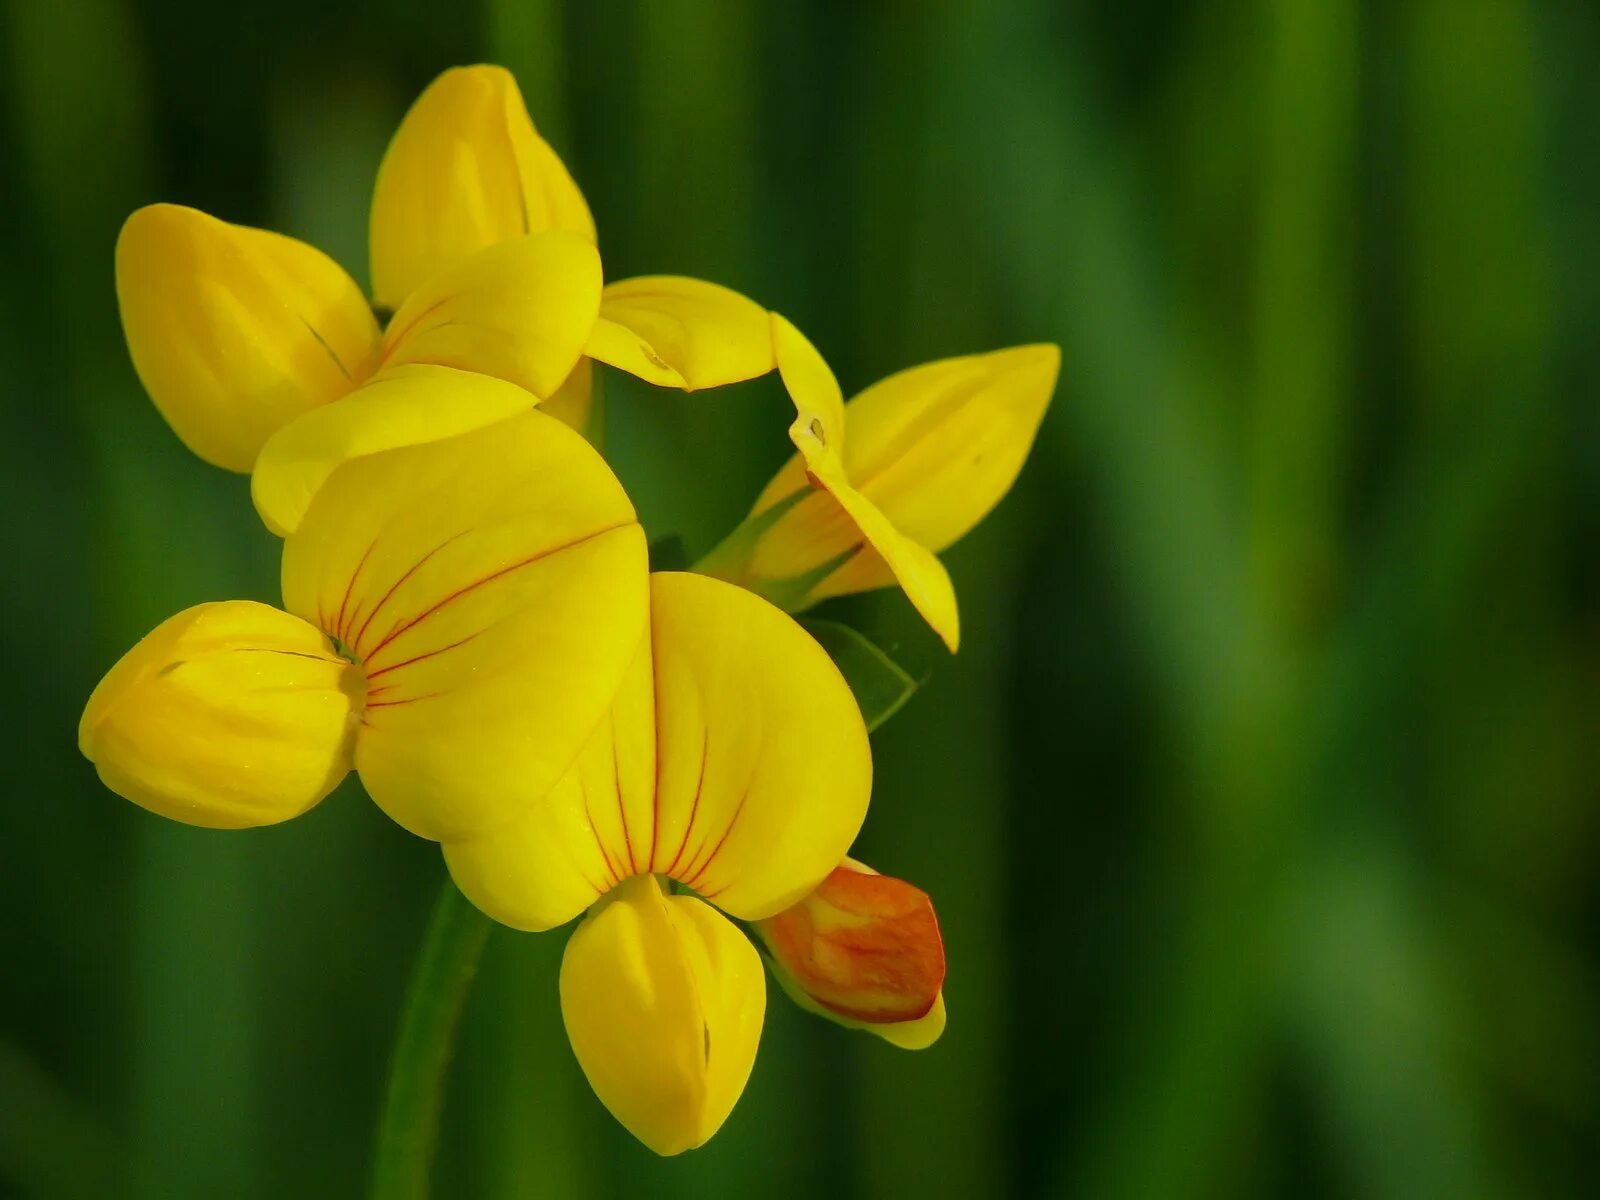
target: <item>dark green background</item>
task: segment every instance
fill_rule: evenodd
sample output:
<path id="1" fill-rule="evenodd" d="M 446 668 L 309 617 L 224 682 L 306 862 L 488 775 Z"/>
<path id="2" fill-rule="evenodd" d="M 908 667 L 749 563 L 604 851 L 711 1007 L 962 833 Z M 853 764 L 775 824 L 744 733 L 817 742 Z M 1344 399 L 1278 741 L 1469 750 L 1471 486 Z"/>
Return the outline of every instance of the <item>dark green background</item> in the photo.
<path id="1" fill-rule="evenodd" d="M 102 789 L 73 746 L 78 711 L 100 672 L 159 619 L 202 599 L 275 596 L 275 545 L 253 518 L 244 483 L 188 456 L 142 396 L 120 341 L 110 275 L 117 226 L 138 203 L 168 199 L 312 239 L 364 276 L 365 213 L 375 164 L 405 105 L 440 68 L 481 59 L 506 63 L 594 206 L 608 273 L 689 272 L 743 289 L 811 332 L 850 390 L 916 361 L 1038 339 L 1062 343 L 1064 378 L 1024 479 L 996 515 L 946 557 L 962 600 L 966 644 L 956 660 L 902 646 L 935 667 L 927 688 L 875 738 L 879 781 L 861 855 L 933 892 L 948 936 L 950 1031 L 934 1050 L 908 1055 L 798 1013 L 777 994 L 746 1097 L 709 1148 L 666 1162 L 635 1146 L 589 1094 L 561 1033 L 554 980 L 564 935 L 494 934 L 446 1114 L 441 1196 L 947 1197 L 1577 1196 L 1600 1179 L 1596 686 L 1600 662 L 1600 10 L 1589 0 L 1136 0 L 1130 3 L 384 3 L 8 0 L 0 65 L 0 487 L 4 488 L 0 844 L 0 1195 L 343 1198 L 358 1193 L 401 987 L 442 870 L 436 851 L 385 821 L 351 785 L 301 821 L 238 835 L 193 830 L 153 818 Z M 784 456 L 784 400 L 772 381 L 687 398 L 612 385 L 608 445 L 651 528 L 707 549 Z M 885 594 L 845 615 L 910 630 L 901 599 Z"/>

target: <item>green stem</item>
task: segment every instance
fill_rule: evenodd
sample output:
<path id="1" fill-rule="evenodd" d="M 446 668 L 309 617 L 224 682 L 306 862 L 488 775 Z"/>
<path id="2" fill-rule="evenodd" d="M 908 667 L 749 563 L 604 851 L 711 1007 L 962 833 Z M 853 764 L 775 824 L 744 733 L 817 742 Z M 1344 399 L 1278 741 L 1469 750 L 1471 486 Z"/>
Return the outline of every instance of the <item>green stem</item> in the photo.
<path id="1" fill-rule="evenodd" d="M 372 1200 L 422 1200 L 429 1195 L 431 1169 L 447 1075 L 463 1010 L 491 927 L 490 920 L 469 903 L 447 877 L 434 911 L 407 990 L 377 1133 L 371 1187 Z"/>

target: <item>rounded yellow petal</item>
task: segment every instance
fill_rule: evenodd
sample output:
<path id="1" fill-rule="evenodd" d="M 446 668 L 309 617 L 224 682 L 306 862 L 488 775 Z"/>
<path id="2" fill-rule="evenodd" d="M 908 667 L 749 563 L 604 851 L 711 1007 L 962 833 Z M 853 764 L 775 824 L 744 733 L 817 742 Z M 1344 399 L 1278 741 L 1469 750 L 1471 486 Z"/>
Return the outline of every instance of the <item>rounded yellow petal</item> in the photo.
<path id="1" fill-rule="evenodd" d="M 1060 350 L 1054 345 L 1032 345 L 929 363 L 893 374 L 854 397 L 846 406 L 849 437 L 841 458 L 851 484 L 878 507 L 901 533 L 936 553 L 946 549 L 989 513 L 1012 486 L 1027 456 L 1055 388 L 1060 362 Z"/>
<path id="2" fill-rule="evenodd" d="M 654 661 L 657 745 L 656 784 L 645 837 L 634 822 L 635 866 L 679 879 L 732 915 L 756 920 L 785 908 L 811 890 L 841 860 L 865 817 L 871 789 L 871 757 L 864 724 L 848 686 L 825 651 L 794 620 L 755 594 L 718 580 L 685 572 L 652 575 L 652 650 Z"/>
<path id="3" fill-rule="evenodd" d="M 512 824 L 475 839 L 445 843 L 446 862 L 460 890 L 485 913 L 512 927 L 532 931 L 547 930 L 570 920 L 636 871 L 637 854 L 648 846 L 655 803 L 656 760 L 654 682 L 649 637 L 642 640 L 607 713 L 590 736 L 576 763 L 553 789 Z"/>
<path id="4" fill-rule="evenodd" d="M 330 793 L 350 769 L 359 680 L 350 664 L 336 655 L 324 635 L 303 620 L 260 603 L 240 601 L 199 605 L 170 618 L 132 648 L 103 679 L 90 697 L 79 727 L 79 747 L 111 790 L 158 814 L 192 824 L 218 828 L 239 828 L 270 824 L 298 815 Z"/>
<path id="5" fill-rule="evenodd" d="M 571 234 L 557 232 L 515 237 L 470 256 L 429 278 L 411 294 L 389 322 L 378 361 L 380 365 L 429 364 L 477 372 L 511 382 L 540 397 L 554 395 L 576 366 L 595 322 L 601 295 L 601 264 L 594 246 Z"/>
<path id="6" fill-rule="evenodd" d="M 461 889 L 493 917 L 521 929 L 547 928 L 569 919 L 603 892 L 631 876 L 653 873 L 679 880 L 736 917 L 760 920 L 802 899 L 838 864 L 864 819 L 871 789 L 871 760 L 865 727 L 849 687 L 818 643 L 782 611 L 744 589 L 692 573 L 658 573 L 652 576 L 650 632 L 611 707 L 566 779 L 513 825 L 445 850 Z"/>
<path id="7" fill-rule="evenodd" d="M 233 471 L 248 471 L 266 438 L 296 416 L 348 393 L 370 372 L 378 340 L 377 324 L 358 287 L 334 261 L 304 243 L 266 231 L 229 224 L 190 208 L 160 203 L 136 211 L 124 225 L 116 247 L 116 286 L 124 330 L 136 371 L 158 409 L 188 447 L 205 460 Z"/>
<path id="8" fill-rule="evenodd" d="M 757 926 L 770 955 L 769 963 L 783 987 L 802 1007 L 845 1026 L 873 1032 L 907 1048 L 921 1048 L 935 1041 L 944 1026 L 942 987 L 945 975 L 944 946 L 932 902 L 922 890 L 847 859 L 806 898 Z"/>
<path id="9" fill-rule="evenodd" d="M 514 78 L 502 67 L 481 65 L 446 70 L 423 92 L 402 121 L 379 168 L 371 215 L 371 266 L 375 299 L 386 308 L 396 309 L 429 278 L 488 246 L 525 234 L 556 230 L 572 232 L 593 243 L 595 228 L 584 198 L 557 155 L 535 131 Z"/>
<path id="10" fill-rule="evenodd" d="M 771 324 L 768 312 L 737 292 L 708 282 L 674 275 L 631 278 L 605 286 L 600 312 L 602 319 L 590 341 L 590 355 L 656 384 L 691 391 L 756 378 L 775 368 Z"/>
<path id="11" fill-rule="evenodd" d="M 765 984 L 759 956 L 739 929 L 694 897 L 665 895 L 653 876 L 639 876 L 624 883 L 571 935 L 563 959 L 560 988 L 565 1025 L 576 1056 L 599 1099 L 630 1132 L 659 1155 L 674 1155 L 701 1145 L 720 1128 L 742 1092 L 754 1063 L 764 1014 Z"/>
<path id="12" fill-rule="evenodd" d="M 263 448 L 252 473 L 251 492 L 258 513 L 271 531 L 282 538 L 296 530 L 315 494 L 332 471 L 346 461 L 377 452 L 444 439 L 501 421 L 531 408 L 538 400 L 524 389 L 494 378 L 439 366 L 411 365 L 385 369 L 360 389 L 335 404 L 308 412 L 276 433 Z"/>
<path id="13" fill-rule="evenodd" d="M 648 606 L 647 551 L 631 504 L 604 461 L 579 435 L 536 411 L 457 437 L 347 461 L 330 475 L 285 546 L 282 580 L 286 607 L 335 637 L 364 670 L 368 689 L 355 762 L 372 798 L 403 826 L 435 841 L 469 838 L 511 823 L 561 778 L 610 704 L 643 635 Z"/>

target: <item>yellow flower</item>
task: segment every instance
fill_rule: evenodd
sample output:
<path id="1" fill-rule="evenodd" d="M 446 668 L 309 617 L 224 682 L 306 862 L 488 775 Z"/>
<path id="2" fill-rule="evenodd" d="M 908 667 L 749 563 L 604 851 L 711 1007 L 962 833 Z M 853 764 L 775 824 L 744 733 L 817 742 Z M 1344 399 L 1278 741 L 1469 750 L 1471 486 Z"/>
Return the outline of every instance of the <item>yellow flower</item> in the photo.
<path id="1" fill-rule="evenodd" d="M 897 584 L 953 652 L 959 644 L 959 620 L 953 586 L 936 555 L 969 531 L 1001 500 L 1019 473 L 1052 395 L 1059 368 L 1059 349 L 1052 345 L 1027 346 L 929 363 L 891 375 L 845 403 L 834 375 L 812 344 L 786 319 L 772 315 L 776 362 L 798 414 L 789 432 L 798 452 L 762 491 L 745 523 L 702 564 L 702 569 L 760 592 L 794 612 L 826 598 Z"/>
<path id="2" fill-rule="evenodd" d="M 478 835 L 515 821 L 563 776 L 608 708 L 641 640 L 649 609 L 645 542 L 629 500 L 601 458 L 580 436 L 552 418 L 531 411 L 469 434 L 356 459 L 334 470 L 283 547 L 283 610 L 243 601 L 201 605 L 171 618 L 129 651 L 96 688 L 80 721 L 79 745 L 110 789 L 159 814 L 199 825 L 233 828 L 280 822 L 315 805 L 354 767 L 375 802 L 411 832 L 436 840 Z M 461 388 L 517 390 L 487 377 L 445 372 L 446 378 L 412 383 L 421 397 L 446 407 L 461 400 Z"/>
<path id="3" fill-rule="evenodd" d="M 847 1027 L 869 1031 L 902 1048 L 922 1050 L 942 1035 L 947 1017 L 941 989 L 945 974 L 944 948 L 934 908 L 928 894 L 901 880 L 880 874 L 849 857 L 810 894 L 791 907 L 758 924 L 757 929 L 770 954 L 773 972 L 789 995 L 804 1008 Z"/>
<path id="4" fill-rule="evenodd" d="M 698 388 L 755 377 L 774 366 L 767 312 L 738 294 L 705 282 L 668 276 L 625 280 L 605 288 L 588 207 L 564 166 L 535 131 L 511 75 L 496 66 L 448 70 L 425 91 L 402 122 L 379 169 L 371 220 L 371 266 L 377 305 L 391 316 L 383 329 L 353 279 L 323 253 L 290 237 L 227 223 L 190 208 L 161 203 L 135 211 L 123 228 L 116 251 L 117 292 L 131 357 L 147 392 L 182 440 L 203 459 L 233 471 L 253 472 L 252 494 L 265 523 L 279 535 L 293 531 L 322 478 L 344 458 L 481 428 L 544 399 L 554 414 L 581 428 L 587 416 L 591 355 L 667 387 Z M 418 365 L 481 373 L 518 385 L 523 394 L 498 393 L 491 404 L 427 405 L 408 387 L 376 387 Z"/>
<path id="5" fill-rule="evenodd" d="M 487 836 L 445 843 L 445 858 L 460 889 L 488 914 L 519 929 L 547 930 L 591 909 L 568 943 L 560 978 L 563 1013 L 573 1049 L 599 1098 L 635 1136 L 662 1155 L 702 1145 L 728 1116 L 752 1068 L 763 1014 L 765 989 L 758 952 L 722 913 L 752 922 L 774 916 L 807 897 L 842 859 L 863 820 L 870 792 L 871 761 L 864 724 L 847 685 L 821 647 L 777 608 L 744 590 L 697 574 L 652 575 L 650 631 L 611 709 L 568 776 L 518 823 Z M 697 894 L 669 894 L 664 880 L 672 880 Z"/>

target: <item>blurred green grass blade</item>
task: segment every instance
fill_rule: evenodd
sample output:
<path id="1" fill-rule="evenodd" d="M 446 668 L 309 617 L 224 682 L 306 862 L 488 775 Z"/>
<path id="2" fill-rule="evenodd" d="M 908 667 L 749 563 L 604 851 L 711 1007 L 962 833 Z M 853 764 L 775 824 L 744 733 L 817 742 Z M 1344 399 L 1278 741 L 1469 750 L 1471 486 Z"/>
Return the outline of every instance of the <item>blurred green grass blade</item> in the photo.
<path id="1" fill-rule="evenodd" d="M 58 1083 L 14 1045 L 0 1041 L 0 1161 L 0 1182 L 15 1186 L 21 1194 L 67 1200 L 100 1200 L 104 1197 L 125 1194 L 133 1178 L 124 1148 L 109 1128 L 77 1104 Z"/>

